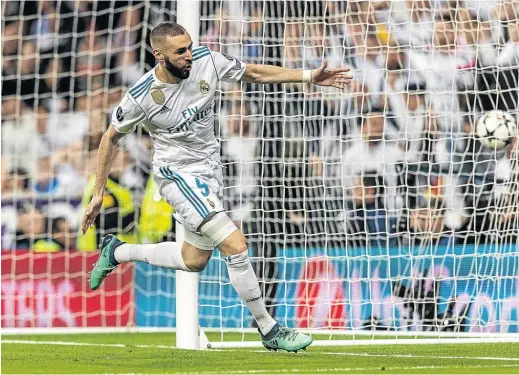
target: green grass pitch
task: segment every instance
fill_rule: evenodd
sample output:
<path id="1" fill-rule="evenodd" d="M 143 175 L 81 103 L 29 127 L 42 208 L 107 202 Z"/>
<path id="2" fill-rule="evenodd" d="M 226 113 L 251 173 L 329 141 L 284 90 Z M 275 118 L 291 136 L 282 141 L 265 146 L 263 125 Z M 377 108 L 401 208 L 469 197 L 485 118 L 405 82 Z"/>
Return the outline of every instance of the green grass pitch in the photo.
<path id="1" fill-rule="evenodd" d="M 234 349 L 213 349 L 201 351 L 189 351 L 174 349 L 175 338 L 173 333 L 120 333 L 116 334 L 50 335 L 7 335 L 2 336 L 1 367 L 2 374 L 104 374 L 108 373 L 159 374 L 163 373 L 204 374 L 270 374 L 286 373 L 308 374 L 313 373 L 328 374 L 351 373 L 398 374 L 493 373 L 519 373 L 519 343 L 482 344 L 403 345 L 310 347 L 307 351 L 297 353 L 271 352 L 258 348 Z M 224 340 L 257 340 L 257 335 L 226 334 Z M 209 341 L 220 341 L 220 334 L 208 333 Z M 314 337 L 322 340 L 328 337 Z"/>

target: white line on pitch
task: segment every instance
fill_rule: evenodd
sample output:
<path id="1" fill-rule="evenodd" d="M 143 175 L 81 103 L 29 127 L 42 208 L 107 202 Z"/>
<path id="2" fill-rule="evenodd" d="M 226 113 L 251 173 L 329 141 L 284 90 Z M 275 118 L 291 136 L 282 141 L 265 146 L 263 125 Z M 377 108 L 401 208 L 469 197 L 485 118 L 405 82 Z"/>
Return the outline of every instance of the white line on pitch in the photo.
<path id="1" fill-rule="evenodd" d="M 320 354 L 335 355 L 349 356 L 362 357 L 378 357 L 401 358 L 422 358 L 431 359 L 431 356 L 424 356 L 409 354 L 379 354 L 361 353 L 339 352 L 320 352 Z M 503 357 L 483 357 L 461 356 L 436 356 L 436 355 L 432 358 L 437 359 L 460 359 L 483 360 L 509 361 L 519 362 L 519 358 Z"/>
<path id="2" fill-rule="evenodd" d="M 171 349 L 178 349 L 174 346 L 160 345 L 150 345 L 138 344 L 134 345 L 128 344 L 117 344 L 95 343 L 72 342 L 66 341 L 50 341 L 28 340 L 2 340 L 1 343 L 4 344 L 17 344 L 40 345 L 52 345 L 75 346 L 86 346 L 109 347 L 117 347 L 122 348 L 129 347 L 148 348 Z M 211 349 L 211 351 L 222 351 L 224 350 L 218 349 Z"/>
<path id="3" fill-rule="evenodd" d="M 245 374 L 243 373 L 252 374 L 296 373 L 304 373 L 309 371 L 326 373 L 333 372 L 355 372 L 364 371 L 377 372 L 381 370 L 381 367 L 385 367 L 385 371 L 398 370 L 415 370 L 438 369 L 442 369 L 461 368 L 465 369 L 480 368 L 495 368 L 495 365 L 480 365 L 448 366 L 440 366 L 431 365 L 427 366 L 396 366 L 398 367 L 390 366 L 366 367 L 334 368 L 297 369 L 297 368 L 292 369 L 266 370 L 254 370 L 238 371 L 212 372 L 205 372 L 205 374 Z M 517 367 L 517 365 L 500 365 L 500 367 Z"/>
<path id="4" fill-rule="evenodd" d="M 88 346 L 111 347 L 127 347 L 123 344 L 119 344 L 85 343 L 79 342 L 57 341 L 39 341 L 33 340 L 35 341 L 29 340 L 2 340 L 1 343 L 4 344 L 24 344 L 47 345 L 53 345 L 76 346 Z"/>
<path id="5" fill-rule="evenodd" d="M 87 346 L 110 347 L 118 347 L 123 348 L 128 347 L 151 348 L 172 349 L 176 349 L 176 346 L 156 345 L 135 345 L 117 344 L 95 343 L 72 342 L 64 341 L 49 341 L 27 340 L 2 340 L 1 343 L 4 344 L 10 344 L 49 345 L 79 346 Z"/>

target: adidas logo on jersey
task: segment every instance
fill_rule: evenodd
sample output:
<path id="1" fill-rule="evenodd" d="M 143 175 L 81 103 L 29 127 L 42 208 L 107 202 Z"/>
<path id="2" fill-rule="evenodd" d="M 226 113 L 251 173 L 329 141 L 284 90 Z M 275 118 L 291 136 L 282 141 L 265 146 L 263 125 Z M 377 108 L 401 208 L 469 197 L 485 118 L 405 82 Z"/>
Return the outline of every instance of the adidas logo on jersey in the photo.
<path id="1" fill-rule="evenodd" d="M 163 106 L 162 107 L 159 112 L 160 114 L 164 114 L 171 111 L 171 109 L 170 109 L 165 105 Z"/>

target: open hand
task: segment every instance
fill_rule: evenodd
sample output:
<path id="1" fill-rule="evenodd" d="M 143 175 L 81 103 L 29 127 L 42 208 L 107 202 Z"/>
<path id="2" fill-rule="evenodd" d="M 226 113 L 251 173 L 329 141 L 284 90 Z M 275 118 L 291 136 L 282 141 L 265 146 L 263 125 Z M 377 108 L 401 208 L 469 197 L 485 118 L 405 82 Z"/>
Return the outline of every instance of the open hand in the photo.
<path id="1" fill-rule="evenodd" d="M 351 74 L 349 73 L 350 69 L 349 68 L 345 68 L 327 69 L 327 62 L 325 59 L 321 65 L 322 66 L 312 72 L 311 82 L 317 85 L 322 86 L 329 86 L 340 89 L 343 89 L 345 84 L 349 84 L 353 78 Z"/>
<path id="2" fill-rule="evenodd" d="M 94 224 L 96 218 L 99 214 L 102 207 L 103 201 L 103 196 L 97 197 L 99 196 L 94 196 L 91 201 L 86 210 L 82 223 L 82 231 L 84 235 L 89 227 Z"/>

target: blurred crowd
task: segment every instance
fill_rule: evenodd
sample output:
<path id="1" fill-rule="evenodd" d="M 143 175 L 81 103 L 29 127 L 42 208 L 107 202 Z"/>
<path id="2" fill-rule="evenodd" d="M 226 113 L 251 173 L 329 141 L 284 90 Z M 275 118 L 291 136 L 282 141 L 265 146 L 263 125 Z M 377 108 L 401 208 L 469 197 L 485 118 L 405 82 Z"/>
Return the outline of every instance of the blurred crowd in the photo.
<path id="1" fill-rule="evenodd" d="M 304 84 L 263 85 L 222 83 L 216 99 L 216 133 L 222 145 L 225 181 L 225 205 L 232 219 L 242 228 L 258 255 L 267 258 L 259 271 L 272 278 L 276 271 L 274 259 L 280 247 L 366 247 L 375 252 L 391 246 L 435 246 L 496 241 L 517 242 L 518 217 L 516 156 L 514 150 L 485 150 L 474 136 L 475 121 L 485 111 L 498 108 L 518 117 L 519 47 L 519 1 L 449 1 L 435 0 L 389 1 L 266 1 L 201 1 L 200 44 L 251 63 L 275 64 L 291 68 L 315 69 L 326 59 L 330 67 L 350 67 L 355 79 L 343 92 Z M 78 234 L 78 223 L 92 193 L 97 147 L 115 107 L 127 88 L 155 64 L 149 45 L 149 30 L 163 20 L 176 20 L 175 2 L 99 1 L 10 1 L 2 3 L 2 249 L 94 250 L 101 234 L 118 233 L 127 241 L 152 242 L 175 237 L 172 209 L 159 199 L 150 173 L 151 139 L 142 129 L 123 139 L 95 229 L 85 236 Z"/>

